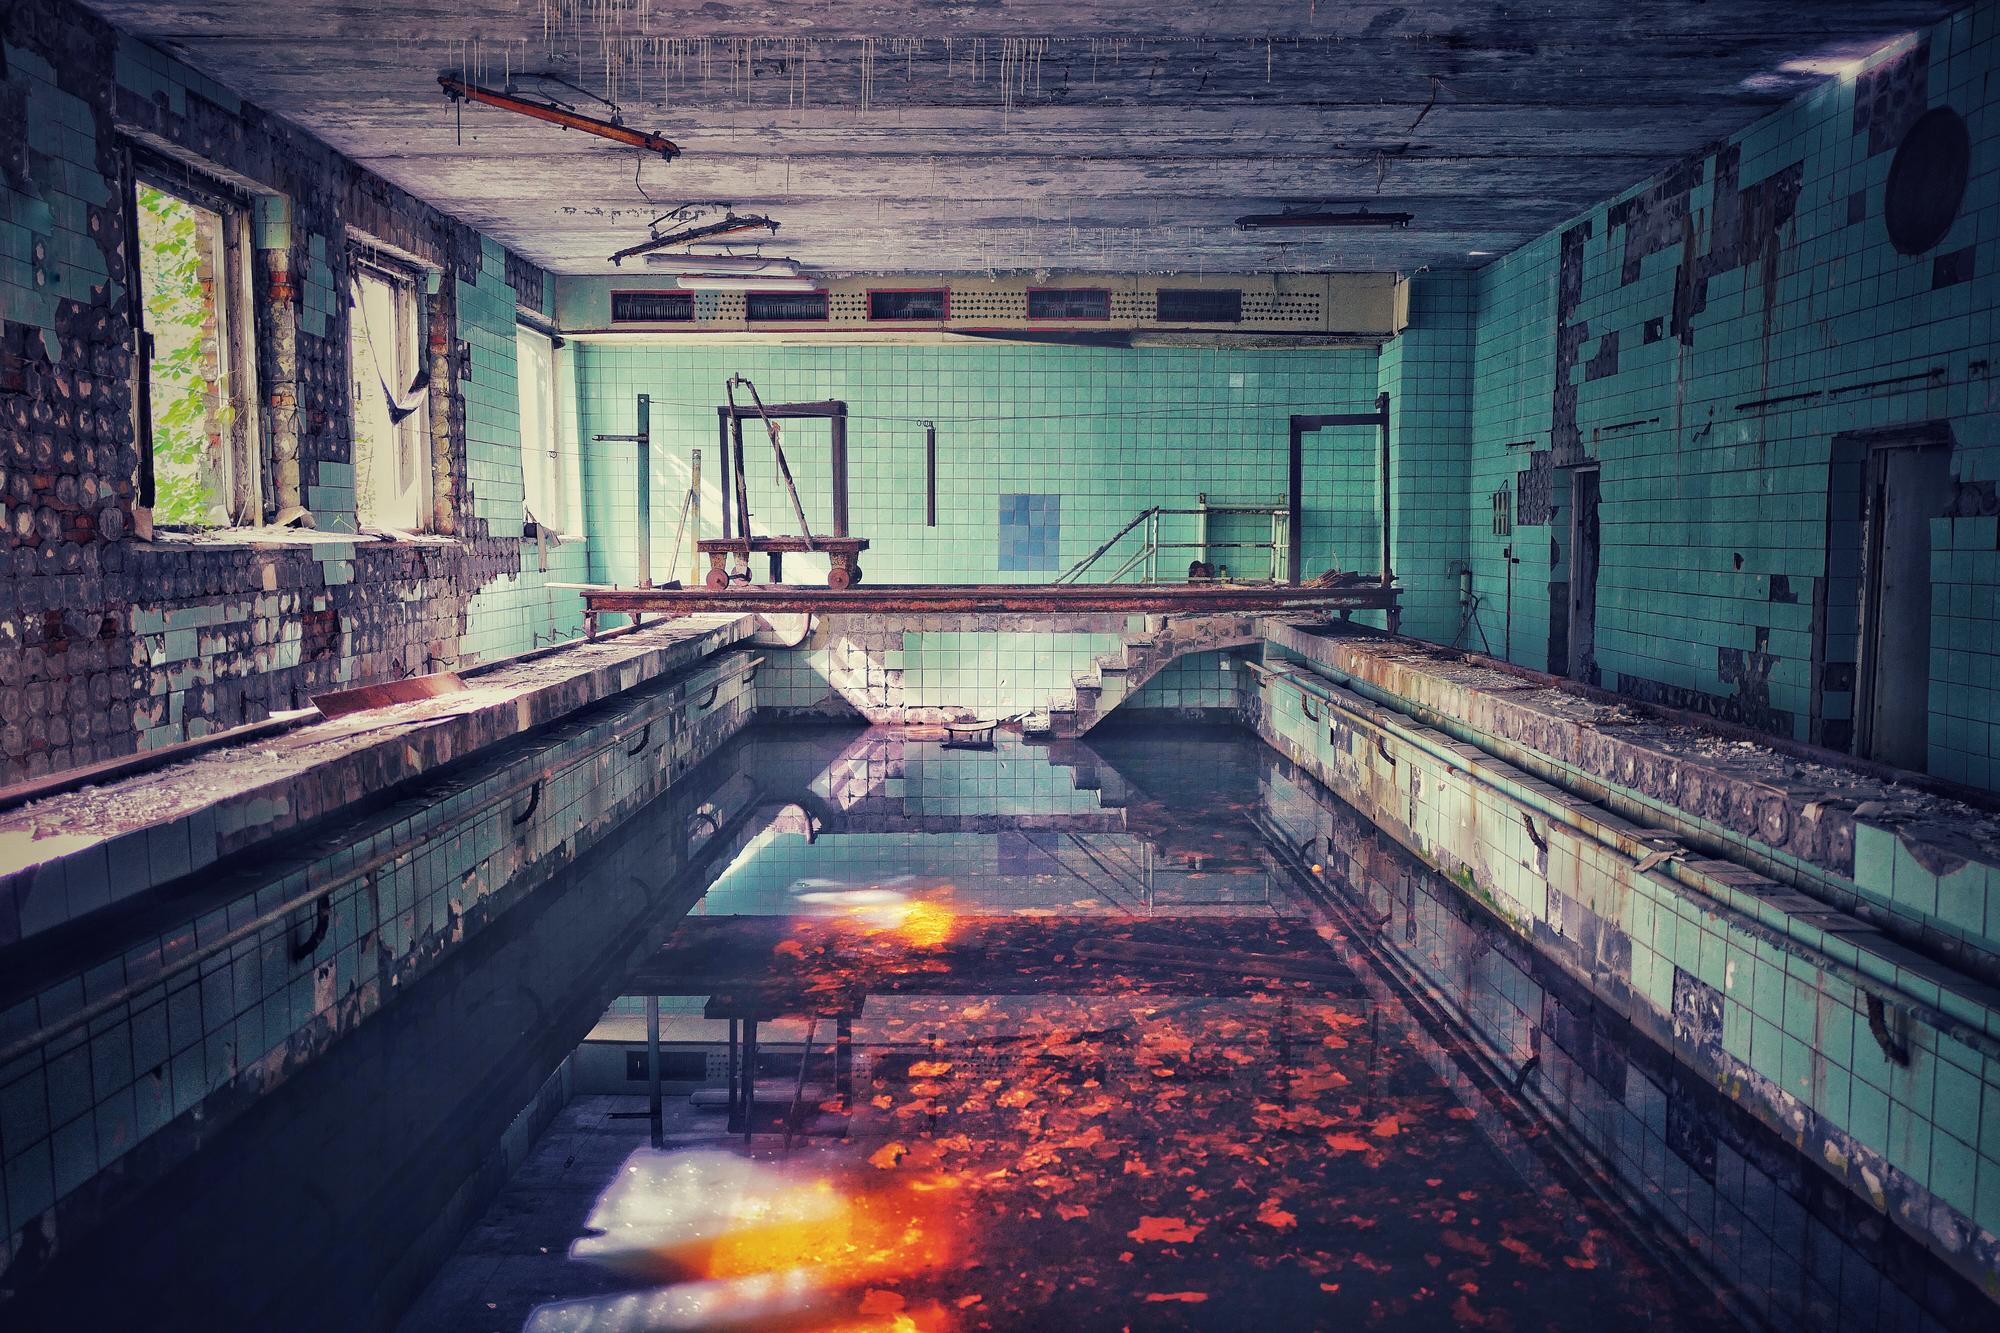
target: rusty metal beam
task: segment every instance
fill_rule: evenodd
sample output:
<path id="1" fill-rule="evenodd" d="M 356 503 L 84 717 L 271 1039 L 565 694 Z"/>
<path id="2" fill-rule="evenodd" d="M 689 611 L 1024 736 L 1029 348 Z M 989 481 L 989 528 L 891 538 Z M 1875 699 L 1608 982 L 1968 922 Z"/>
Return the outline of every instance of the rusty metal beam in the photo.
<path id="1" fill-rule="evenodd" d="M 437 80 L 448 98 L 475 102 L 515 113 L 567 129 L 574 129 L 661 156 L 670 162 L 681 151 L 673 141 L 654 133 L 634 130 L 621 124 L 581 114 L 565 107 L 479 86 L 448 74 L 440 74 Z"/>
<path id="2" fill-rule="evenodd" d="M 1013 613 L 1046 614 L 1110 612 L 1162 614 L 1208 613 L 1351 612 L 1357 610 L 1395 610 L 1397 590 L 1372 582 L 1347 586 L 1228 586 L 1167 584 L 1006 585 L 887 585 L 837 589 L 790 585 L 753 585 L 721 589 L 588 589 L 583 592 L 587 612 L 643 612 L 674 616 L 714 611 L 830 614 Z"/>

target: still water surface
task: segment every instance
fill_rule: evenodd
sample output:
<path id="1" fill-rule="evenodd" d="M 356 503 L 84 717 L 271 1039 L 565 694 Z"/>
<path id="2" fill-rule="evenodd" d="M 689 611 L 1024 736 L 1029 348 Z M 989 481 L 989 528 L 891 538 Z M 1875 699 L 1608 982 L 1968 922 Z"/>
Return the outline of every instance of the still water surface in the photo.
<path id="1" fill-rule="evenodd" d="M 1977 1326 L 1990 1308 L 1847 1206 L 1769 1136 L 1538 964 L 1528 951 L 1281 759 L 1242 734 L 1196 732 L 1175 737 L 1118 733 L 1068 751 L 954 752 L 877 733 L 761 734 L 746 772 L 759 786 L 760 816 L 687 918 L 626 982 L 627 996 L 660 996 L 670 1051 L 709 1050 L 705 1094 L 672 1084 L 653 1144 L 642 1092 L 578 1096 L 524 1174 L 412 1313 L 405 1328 L 525 1327 L 537 1332 L 691 1328 L 1019 1329 L 1444 1327 L 1514 1329 Z M 1341 838 L 1301 838 L 1334 809 Z M 629 1032 L 643 1000 L 615 1005 Z"/>

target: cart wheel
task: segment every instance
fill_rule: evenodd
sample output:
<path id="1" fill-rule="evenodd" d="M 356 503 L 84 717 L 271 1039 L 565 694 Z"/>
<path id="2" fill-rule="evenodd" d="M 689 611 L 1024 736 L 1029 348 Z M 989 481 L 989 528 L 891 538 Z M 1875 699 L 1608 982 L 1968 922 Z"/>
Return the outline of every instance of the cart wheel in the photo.
<path id="1" fill-rule="evenodd" d="M 706 587 L 715 590 L 725 590 L 729 584 L 729 576 L 726 570 L 720 567 L 711 569 L 706 576 Z"/>
<path id="2" fill-rule="evenodd" d="M 836 590 L 843 590 L 849 587 L 854 581 L 853 572 L 843 564 L 834 564 L 829 570 L 827 578 L 827 587 Z"/>

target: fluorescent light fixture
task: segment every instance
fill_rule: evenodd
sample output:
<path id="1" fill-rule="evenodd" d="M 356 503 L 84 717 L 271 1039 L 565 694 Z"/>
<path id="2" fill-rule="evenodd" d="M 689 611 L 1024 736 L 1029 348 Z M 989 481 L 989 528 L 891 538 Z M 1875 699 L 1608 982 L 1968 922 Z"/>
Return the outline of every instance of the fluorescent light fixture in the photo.
<path id="1" fill-rule="evenodd" d="M 708 275 L 681 275 L 676 280 L 677 289 L 689 291 L 745 292 L 818 291 L 817 285 L 810 278 L 778 276 L 768 277 L 733 275 L 716 276 Z"/>
<path id="2" fill-rule="evenodd" d="M 645 257 L 648 267 L 679 273 L 719 276 L 733 275 L 790 277 L 797 276 L 799 269 L 798 260 L 783 257 L 713 255 L 664 254 L 655 253 Z"/>
<path id="3" fill-rule="evenodd" d="M 1277 228 L 1341 228 L 1364 227 L 1407 228 L 1413 220 L 1413 214 L 1406 212 L 1372 212 L 1366 208 L 1349 211 L 1302 209 L 1286 209 L 1281 213 L 1244 215 L 1235 220 L 1236 228 L 1244 231 Z"/>

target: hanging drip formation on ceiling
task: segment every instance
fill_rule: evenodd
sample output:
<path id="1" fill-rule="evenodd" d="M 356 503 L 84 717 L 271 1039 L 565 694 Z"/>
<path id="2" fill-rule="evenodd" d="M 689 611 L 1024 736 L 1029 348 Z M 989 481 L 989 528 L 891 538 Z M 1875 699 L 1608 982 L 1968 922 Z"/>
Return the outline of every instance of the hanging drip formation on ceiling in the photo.
<path id="1" fill-rule="evenodd" d="M 579 70 L 602 68 L 602 96 L 559 74 L 518 72 L 531 56 L 532 40 L 496 43 L 470 38 L 461 44 L 460 71 L 438 81 L 457 106 L 472 101 L 602 137 L 628 147 L 672 162 L 682 150 L 667 137 L 625 125 L 619 97 L 664 99 L 685 91 L 752 104 L 754 89 L 779 89 L 790 110 L 842 101 L 820 91 L 832 77 L 859 111 L 877 109 L 883 82 L 901 76 L 906 91 L 957 89 L 972 97 L 998 97 L 1000 113 L 1065 94 L 1073 71 L 1092 85 L 1136 67 L 1150 80 L 1162 77 L 1172 64 L 1237 43 L 1261 58 L 1263 80 L 1273 82 L 1279 47 L 1291 50 L 1334 39 L 1321 37 L 1161 38 L 778 36 L 670 36 L 654 32 L 680 21 L 672 8 L 646 0 L 539 0 L 540 58 Z M 1199 241 L 1215 229 L 1174 224 L 1082 229 L 1059 217 L 980 239 L 979 267 L 995 270 L 1092 255 L 1102 264 L 1117 258 L 1135 271 L 1204 265 Z M 737 216 L 725 205 L 707 205 L 723 217 L 695 228 L 688 216 L 655 215 L 646 240 L 610 255 L 612 262 L 703 239 L 778 225 L 763 215 Z M 1409 214 L 1361 210 L 1353 219 L 1307 224 L 1289 207 L 1283 215 L 1250 214 L 1237 220 L 1239 229 L 1406 226 Z M 588 116 L 557 95 L 524 96 L 520 84 L 567 88 L 605 107 L 606 117 Z M 1279 254 L 1278 267 L 1321 267 L 1342 262 L 1339 254 L 1297 252 L 1290 245 Z M 1392 156 L 1378 150 L 1365 163 L 1380 194 Z M 1430 98 L 1409 128 L 1414 131 L 1434 109 L 1444 85 L 1433 77 Z M 1043 66 L 1052 55 L 1060 72 L 1055 89 L 1043 92 Z M 635 170 L 634 187 L 648 206 L 659 207 Z M 493 72 L 505 80 L 498 89 L 481 84 Z M 791 160 L 785 158 L 785 189 L 791 189 Z"/>

